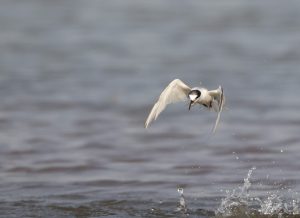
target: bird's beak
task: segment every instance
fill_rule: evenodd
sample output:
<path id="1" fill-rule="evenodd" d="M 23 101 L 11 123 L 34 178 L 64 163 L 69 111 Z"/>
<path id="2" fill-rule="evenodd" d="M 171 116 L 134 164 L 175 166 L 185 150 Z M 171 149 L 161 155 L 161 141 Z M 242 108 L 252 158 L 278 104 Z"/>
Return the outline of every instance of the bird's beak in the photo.
<path id="1" fill-rule="evenodd" d="M 190 110 L 193 103 L 193 101 L 190 101 L 189 107 L 189 111 Z"/>

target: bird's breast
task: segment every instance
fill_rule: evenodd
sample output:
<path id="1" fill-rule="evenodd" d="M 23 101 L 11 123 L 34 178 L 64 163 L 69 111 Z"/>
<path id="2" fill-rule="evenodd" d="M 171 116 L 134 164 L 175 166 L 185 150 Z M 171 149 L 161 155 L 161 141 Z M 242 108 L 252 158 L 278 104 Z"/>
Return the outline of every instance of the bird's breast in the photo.
<path id="1" fill-rule="evenodd" d="M 210 95 L 201 95 L 199 99 L 198 98 L 198 103 L 205 105 L 209 107 L 210 106 L 213 99 L 212 98 Z"/>

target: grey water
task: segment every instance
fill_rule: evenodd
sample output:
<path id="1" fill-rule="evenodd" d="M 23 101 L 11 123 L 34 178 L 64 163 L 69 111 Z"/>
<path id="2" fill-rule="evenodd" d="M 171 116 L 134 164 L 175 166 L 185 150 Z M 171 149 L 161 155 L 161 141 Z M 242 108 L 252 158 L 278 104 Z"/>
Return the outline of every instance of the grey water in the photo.
<path id="1" fill-rule="evenodd" d="M 270 1 L 182 1 L 176 0 L 168 1 L 112 0 L 108 1 L 86 0 L 42 0 L 2 0 L 0 8 L 0 217 L 299 217 L 300 187 L 300 97 L 300 1 Z M 200 82 L 210 90 L 222 84 L 226 97 L 226 103 L 216 134 L 211 134 L 216 115 L 200 107 L 194 107 L 188 112 L 188 103 L 170 105 L 146 131 L 142 126 L 153 104 L 164 87 L 174 78 L 179 78 L 191 86 L 199 86 Z"/>

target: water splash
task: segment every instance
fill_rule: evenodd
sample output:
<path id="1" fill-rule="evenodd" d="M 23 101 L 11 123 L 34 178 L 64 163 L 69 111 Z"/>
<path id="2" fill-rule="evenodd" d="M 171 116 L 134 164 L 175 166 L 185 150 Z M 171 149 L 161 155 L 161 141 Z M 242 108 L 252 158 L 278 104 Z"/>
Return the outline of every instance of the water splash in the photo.
<path id="1" fill-rule="evenodd" d="M 293 215 L 297 215 L 300 214 L 299 206 L 298 206 L 300 202 L 298 201 L 300 200 L 292 200 L 292 213 Z"/>
<path id="2" fill-rule="evenodd" d="M 188 212 L 186 202 L 183 194 L 183 190 L 184 192 L 183 188 L 178 188 L 177 190 L 180 195 L 179 203 L 176 209 L 176 211 L 182 211 L 184 214 L 188 215 L 187 212 L 187 210 Z"/>
<path id="3" fill-rule="evenodd" d="M 252 167 L 248 172 L 247 176 L 248 177 L 244 178 L 244 184 L 242 188 L 241 189 L 241 193 L 242 197 L 244 195 L 246 195 L 246 197 L 249 197 L 249 189 L 251 186 L 250 179 L 253 172 L 256 168 L 257 167 Z"/>
<path id="4" fill-rule="evenodd" d="M 256 168 L 252 167 L 248 172 L 247 176 L 248 177 L 244 178 L 244 185 L 237 190 L 233 189 L 230 193 L 230 191 L 226 191 L 227 195 L 224 199 L 222 199 L 220 207 L 216 210 L 216 215 L 217 217 L 222 216 L 248 216 L 252 212 L 249 208 L 249 202 L 253 201 L 255 199 L 250 199 L 249 194 L 249 189 L 251 186 L 250 178 L 253 172 Z"/>
<path id="5" fill-rule="evenodd" d="M 267 215 L 273 215 L 277 214 L 279 215 L 284 213 L 288 213 L 288 211 L 287 204 L 283 202 L 283 201 L 279 196 L 275 194 L 272 194 L 266 198 L 261 204 L 261 209 L 257 210 L 262 214 Z"/>
<path id="6" fill-rule="evenodd" d="M 299 198 L 296 197 L 294 192 L 291 191 L 293 200 L 290 201 L 286 200 L 282 200 L 282 197 L 276 193 L 271 193 L 264 199 L 257 197 L 250 197 L 249 190 L 251 186 L 250 178 L 251 178 L 253 172 L 256 168 L 254 167 L 249 170 L 244 182 L 243 186 L 238 188 L 231 191 L 226 190 L 227 196 L 223 199 L 222 199 L 220 207 L 215 211 L 217 217 L 253 217 L 266 216 L 287 217 L 291 217 L 291 215 L 297 215 L 297 218 L 300 213 L 299 204 L 300 203 Z"/>
<path id="7" fill-rule="evenodd" d="M 286 200 L 282 200 L 282 197 L 278 195 L 273 193 L 260 203 L 261 208 L 258 210 L 260 214 L 273 216 L 276 215 L 283 217 L 285 216 L 283 215 L 288 215 L 289 218 L 290 216 L 291 215 L 297 215 L 298 218 L 300 214 L 299 205 L 299 199 L 294 199 L 290 201 Z"/>

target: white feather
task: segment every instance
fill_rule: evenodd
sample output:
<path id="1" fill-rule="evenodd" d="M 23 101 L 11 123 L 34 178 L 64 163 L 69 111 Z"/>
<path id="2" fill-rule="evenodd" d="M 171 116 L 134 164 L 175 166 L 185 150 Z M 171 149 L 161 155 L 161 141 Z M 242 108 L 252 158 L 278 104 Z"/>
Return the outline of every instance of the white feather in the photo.
<path id="1" fill-rule="evenodd" d="M 163 91 L 160 96 L 158 100 L 154 105 L 145 123 L 145 128 L 147 128 L 152 121 L 157 119 L 157 118 L 161 112 L 165 109 L 168 104 L 175 103 L 180 101 L 184 101 L 188 99 L 187 97 L 189 92 L 192 89 L 180 80 L 178 79 L 174 79 Z"/>
<path id="2" fill-rule="evenodd" d="M 215 124 L 213 129 L 213 133 L 215 132 L 219 122 L 221 113 L 223 109 L 223 106 L 225 102 L 225 99 L 223 90 L 221 86 L 218 86 L 220 87 L 216 90 L 209 91 L 209 92 L 213 97 L 214 95 L 214 100 L 212 102 L 212 106 L 215 111 L 218 112 Z"/>

